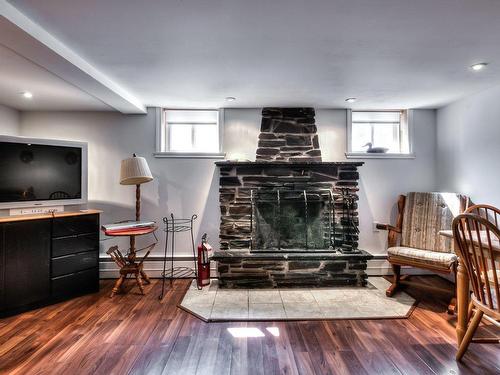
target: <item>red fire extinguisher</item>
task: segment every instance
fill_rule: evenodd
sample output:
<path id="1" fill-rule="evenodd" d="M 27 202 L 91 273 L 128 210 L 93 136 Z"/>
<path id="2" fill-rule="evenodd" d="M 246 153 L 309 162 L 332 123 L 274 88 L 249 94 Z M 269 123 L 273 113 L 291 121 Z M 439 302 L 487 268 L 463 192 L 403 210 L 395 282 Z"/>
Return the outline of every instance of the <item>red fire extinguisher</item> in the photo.
<path id="1" fill-rule="evenodd" d="M 198 265 L 198 286 L 201 287 L 206 286 L 210 284 L 210 258 L 212 250 L 212 247 L 208 244 L 207 239 L 207 234 L 205 233 L 202 237 L 202 241 L 198 248 L 197 267 Z"/>

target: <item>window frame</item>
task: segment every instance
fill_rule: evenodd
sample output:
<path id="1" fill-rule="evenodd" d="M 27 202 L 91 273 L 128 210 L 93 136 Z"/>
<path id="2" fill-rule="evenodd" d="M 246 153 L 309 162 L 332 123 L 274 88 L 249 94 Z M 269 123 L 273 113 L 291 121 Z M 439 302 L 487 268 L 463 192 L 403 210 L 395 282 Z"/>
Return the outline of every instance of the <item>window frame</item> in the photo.
<path id="1" fill-rule="evenodd" d="M 408 109 L 394 110 L 385 110 L 381 109 L 373 110 L 354 110 L 354 112 L 405 112 L 406 118 L 406 127 L 408 135 L 408 153 L 379 153 L 353 152 L 352 149 L 352 109 L 347 109 L 346 134 L 346 148 L 347 152 L 345 154 L 346 158 L 351 159 L 411 159 L 415 158 L 413 143 L 413 110 Z M 401 123 L 399 134 L 401 135 Z"/>
<path id="2" fill-rule="evenodd" d="M 226 156 L 223 152 L 224 115 L 224 109 L 211 109 L 199 108 L 195 109 L 161 108 L 155 108 L 156 138 L 156 144 L 154 156 L 160 158 L 197 158 L 222 159 Z M 218 152 L 169 151 L 169 139 L 171 130 L 168 126 L 166 119 L 166 113 L 170 110 L 195 111 L 217 111 L 218 115 Z M 189 124 L 196 125 L 196 121 Z M 192 138 L 193 136 L 193 129 L 192 127 Z"/>

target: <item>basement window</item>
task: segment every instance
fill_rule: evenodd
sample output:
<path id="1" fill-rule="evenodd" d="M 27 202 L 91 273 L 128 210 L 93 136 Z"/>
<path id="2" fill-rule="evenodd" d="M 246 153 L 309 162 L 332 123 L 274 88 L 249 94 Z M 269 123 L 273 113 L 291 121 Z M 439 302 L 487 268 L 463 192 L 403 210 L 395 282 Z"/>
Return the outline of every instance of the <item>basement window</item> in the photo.
<path id="1" fill-rule="evenodd" d="M 405 110 L 356 111 L 348 110 L 347 133 L 347 151 L 346 156 L 349 158 L 413 158 L 410 125 L 410 119 L 411 111 Z"/>
<path id="2" fill-rule="evenodd" d="M 184 158 L 188 157 L 199 158 L 223 158 L 224 154 L 221 151 L 221 126 L 222 110 L 182 110 L 160 109 L 157 114 L 156 157 L 180 157 Z"/>

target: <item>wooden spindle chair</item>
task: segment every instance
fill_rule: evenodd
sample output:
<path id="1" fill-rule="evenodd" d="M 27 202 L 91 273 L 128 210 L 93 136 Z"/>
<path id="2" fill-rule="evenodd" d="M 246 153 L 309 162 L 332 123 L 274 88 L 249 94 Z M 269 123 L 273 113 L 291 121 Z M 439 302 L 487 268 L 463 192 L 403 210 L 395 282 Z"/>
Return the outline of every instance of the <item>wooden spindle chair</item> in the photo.
<path id="1" fill-rule="evenodd" d="M 116 245 L 109 248 L 107 253 L 117 265 L 120 269 L 120 276 L 117 280 L 110 296 L 111 297 L 118 293 L 124 282 L 129 274 L 133 275 L 140 290 L 141 294 L 144 294 L 144 289 L 142 281 L 143 278 L 148 285 L 150 283 L 150 279 L 143 270 L 143 264 L 156 244 L 156 242 L 141 249 L 135 250 L 135 252 L 138 252 L 146 250 L 146 252 L 142 259 L 137 264 L 135 261 L 135 257 L 131 259 L 129 257 L 122 254 Z"/>
<path id="2" fill-rule="evenodd" d="M 500 209 L 490 205 L 482 204 L 476 204 L 467 208 L 464 213 L 468 213 L 475 214 L 486 219 L 494 224 L 498 229 L 500 222 Z"/>
<path id="3" fill-rule="evenodd" d="M 484 217 L 469 213 L 464 213 L 456 217 L 453 222 L 453 234 L 457 247 L 456 251 L 460 257 L 468 274 L 472 288 L 471 303 L 475 311 L 456 355 L 456 360 L 461 360 L 471 342 L 494 343 L 500 343 L 499 338 L 472 338 L 483 316 L 487 317 L 494 323 L 500 321 L 500 290 L 499 286 L 500 272 L 500 230 L 495 224 Z"/>
<path id="4" fill-rule="evenodd" d="M 440 230 L 449 230 L 456 214 L 463 212 L 468 203 L 468 198 L 459 194 L 430 192 L 411 192 L 406 195 L 400 195 L 397 203 L 398 215 L 395 225 L 383 224 L 377 224 L 376 228 L 388 231 L 388 261 L 391 265 L 394 273 L 392 285 L 386 291 L 387 297 L 392 297 L 402 284 L 416 285 L 407 280 L 409 275 L 401 276 L 401 267 L 406 266 L 419 268 L 442 274 L 452 274 L 456 279 L 458 258 L 453 251 L 452 240 L 439 235 Z M 456 305 L 456 292 L 447 307 L 450 314 L 454 313 Z M 428 286 L 422 283 L 417 285 L 438 292 L 448 293 L 448 289 Z"/>

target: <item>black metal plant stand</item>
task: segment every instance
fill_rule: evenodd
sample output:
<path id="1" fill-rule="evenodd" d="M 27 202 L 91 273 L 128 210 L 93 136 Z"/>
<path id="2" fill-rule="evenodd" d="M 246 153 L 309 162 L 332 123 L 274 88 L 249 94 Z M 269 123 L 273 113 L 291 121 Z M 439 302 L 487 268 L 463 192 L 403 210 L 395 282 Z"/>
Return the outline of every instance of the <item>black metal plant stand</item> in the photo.
<path id="1" fill-rule="evenodd" d="M 193 231 L 193 225 L 198 216 L 195 214 L 189 219 L 184 219 L 174 218 L 173 212 L 170 217 L 164 217 L 163 221 L 165 225 L 164 231 L 166 232 L 166 237 L 163 262 L 162 285 L 161 295 L 159 297 L 160 301 L 164 297 L 165 285 L 165 280 L 169 278 L 171 286 L 173 278 L 193 278 L 196 280 L 198 289 L 202 289 L 198 282 L 197 274 L 198 276 L 197 263 Z M 174 267 L 175 238 L 175 234 L 181 232 L 190 232 L 192 248 L 194 269 L 187 267 Z M 166 269 L 167 263 L 167 257 L 169 241 L 169 237 L 171 236 L 170 267 Z"/>

